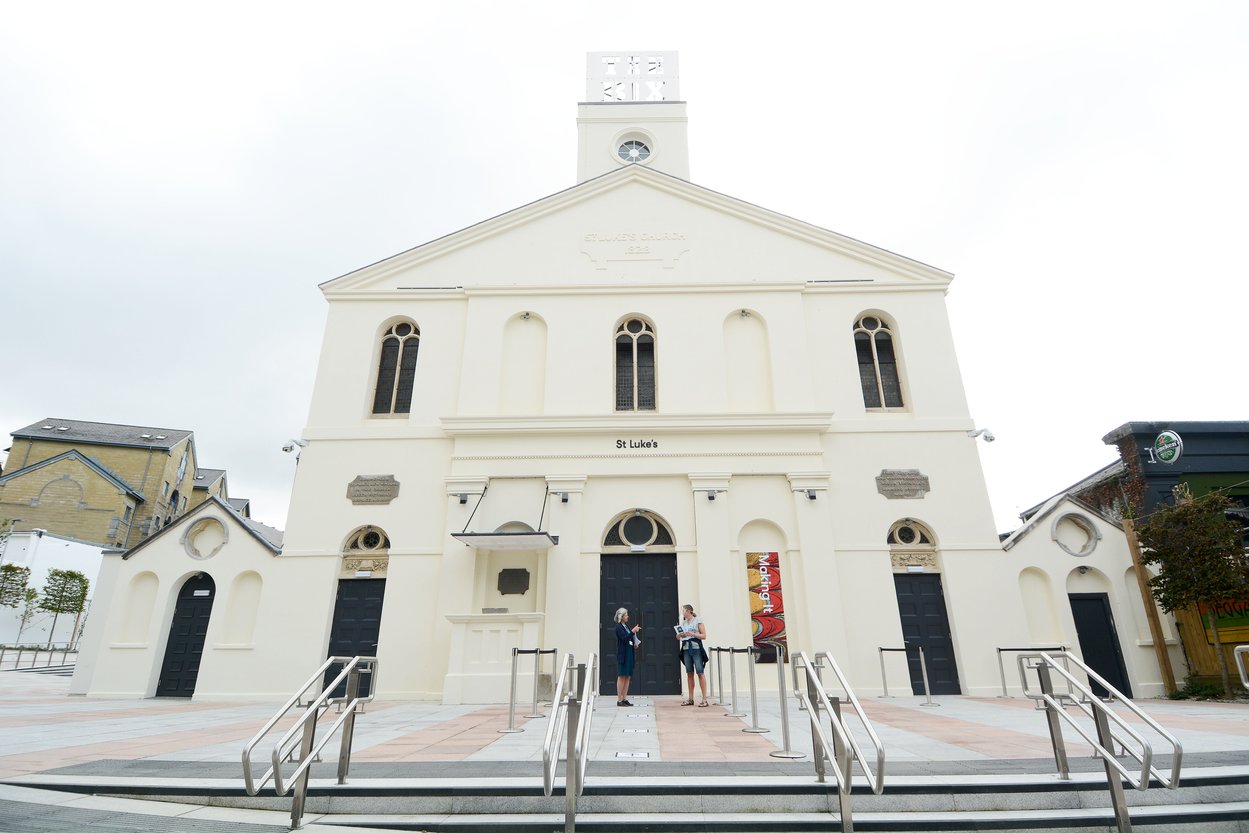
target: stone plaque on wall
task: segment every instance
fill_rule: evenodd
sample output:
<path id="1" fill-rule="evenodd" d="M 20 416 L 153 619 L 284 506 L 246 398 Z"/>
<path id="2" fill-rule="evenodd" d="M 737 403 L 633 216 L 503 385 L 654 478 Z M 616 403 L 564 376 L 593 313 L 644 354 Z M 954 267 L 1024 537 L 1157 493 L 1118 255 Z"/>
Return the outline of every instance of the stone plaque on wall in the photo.
<path id="1" fill-rule="evenodd" d="M 394 475 L 359 475 L 348 484 L 346 496 L 354 505 L 380 505 L 388 504 L 398 496 L 400 484 L 395 480 Z"/>
<path id="2" fill-rule="evenodd" d="M 510 568 L 499 570 L 497 588 L 500 595 L 517 594 L 525 594 L 530 586 L 530 574 L 528 570 L 523 568 Z"/>
<path id="3" fill-rule="evenodd" d="M 917 469 L 897 470 L 884 469 L 876 479 L 878 493 L 890 499 L 923 498 L 930 489 L 929 479 Z"/>

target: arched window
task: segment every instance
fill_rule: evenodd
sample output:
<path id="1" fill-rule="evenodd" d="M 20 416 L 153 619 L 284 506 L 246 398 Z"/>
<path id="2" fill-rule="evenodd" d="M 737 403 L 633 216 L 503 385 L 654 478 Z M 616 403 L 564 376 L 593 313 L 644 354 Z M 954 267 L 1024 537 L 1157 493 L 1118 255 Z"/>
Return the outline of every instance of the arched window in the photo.
<path id="1" fill-rule="evenodd" d="M 889 328 L 880 318 L 866 314 L 858 320 L 854 327 L 854 339 L 864 403 L 866 408 L 902 408 L 903 404 L 900 380 L 893 338 Z"/>
<path id="2" fill-rule="evenodd" d="M 409 322 L 399 322 L 387 329 L 381 340 L 377 379 L 372 410 L 372 414 L 410 414 L 420 334 L 416 326 Z"/>
<path id="3" fill-rule="evenodd" d="M 620 324 L 615 334 L 616 368 L 616 411 L 652 411 L 656 409 L 655 362 L 655 330 L 649 323 L 639 318 L 630 318 Z"/>

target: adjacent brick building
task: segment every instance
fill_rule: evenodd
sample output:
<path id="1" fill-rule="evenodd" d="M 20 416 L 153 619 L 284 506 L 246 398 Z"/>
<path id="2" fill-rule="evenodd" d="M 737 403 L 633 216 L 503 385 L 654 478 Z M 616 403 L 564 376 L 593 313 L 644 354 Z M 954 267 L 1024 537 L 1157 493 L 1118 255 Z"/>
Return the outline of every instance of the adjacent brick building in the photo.
<path id="1" fill-rule="evenodd" d="M 14 530 L 44 529 L 59 535 L 112 548 L 128 549 L 212 496 L 228 500 L 225 471 L 199 468 L 194 436 L 192 431 L 48 418 L 13 432 L 5 472 L 0 478 L 0 519 L 12 520 Z M 232 501 L 241 512 L 247 513 L 246 501 Z"/>

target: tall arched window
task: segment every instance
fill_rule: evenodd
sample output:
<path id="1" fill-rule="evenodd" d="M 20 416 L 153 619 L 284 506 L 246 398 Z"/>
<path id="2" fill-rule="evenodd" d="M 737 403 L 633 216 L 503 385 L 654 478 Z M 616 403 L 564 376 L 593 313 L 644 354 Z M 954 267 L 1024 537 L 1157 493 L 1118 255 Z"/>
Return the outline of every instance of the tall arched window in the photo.
<path id="1" fill-rule="evenodd" d="M 418 328 L 410 322 L 399 322 L 388 328 L 381 340 L 377 379 L 372 410 L 372 414 L 410 414 L 420 335 Z"/>
<path id="2" fill-rule="evenodd" d="M 630 318 L 621 323 L 615 334 L 616 368 L 616 411 L 656 410 L 655 333 L 653 326 L 639 318 Z"/>
<path id="3" fill-rule="evenodd" d="M 888 326 L 880 318 L 866 314 L 858 320 L 854 327 L 854 339 L 864 403 L 866 408 L 902 408 L 903 404 L 897 361 L 892 335 Z"/>

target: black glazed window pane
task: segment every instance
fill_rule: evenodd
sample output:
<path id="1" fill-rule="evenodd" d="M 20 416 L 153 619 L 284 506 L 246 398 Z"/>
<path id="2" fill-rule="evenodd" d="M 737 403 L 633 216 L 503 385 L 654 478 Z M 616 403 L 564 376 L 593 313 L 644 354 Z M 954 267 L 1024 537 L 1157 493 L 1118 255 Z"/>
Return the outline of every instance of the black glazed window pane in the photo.
<path id="1" fill-rule="evenodd" d="M 386 338 L 383 343 L 381 349 L 375 395 L 372 412 L 376 414 L 391 413 L 392 397 L 395 375 L 398 366 L 399 348 L 399 340 L 394 338 Z"/>

